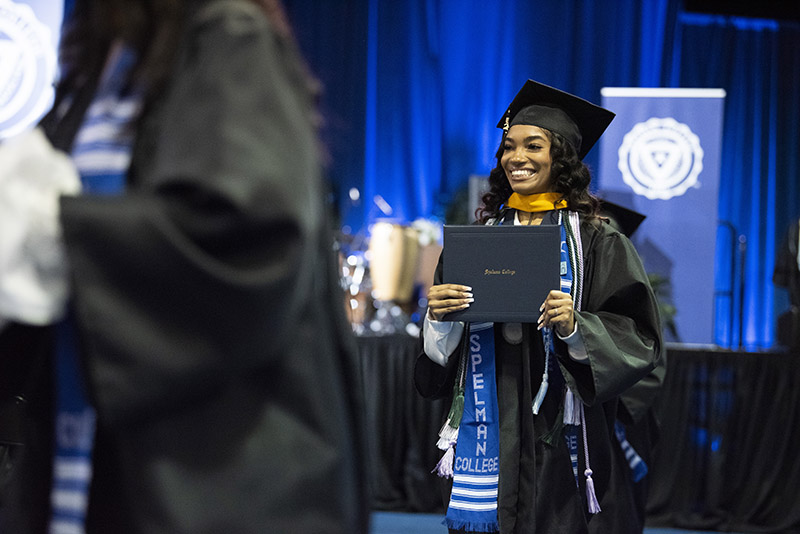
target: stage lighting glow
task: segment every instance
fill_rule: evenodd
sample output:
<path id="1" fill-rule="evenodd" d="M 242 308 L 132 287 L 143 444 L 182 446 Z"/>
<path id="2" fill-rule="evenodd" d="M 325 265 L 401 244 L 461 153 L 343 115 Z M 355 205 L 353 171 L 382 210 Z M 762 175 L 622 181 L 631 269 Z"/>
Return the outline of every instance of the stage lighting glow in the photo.
<path id="1" fill-rule="evenodd" d="M 16 135 L 33 126 L 48 110 L 52 104 L 53 94 L 53 83 L 56 75 L 57 63 L 55 44 L 57 40 L 48 26 L 39 20 L 31 5 L 5 0 L 0 0 L 0 139 Z"/>

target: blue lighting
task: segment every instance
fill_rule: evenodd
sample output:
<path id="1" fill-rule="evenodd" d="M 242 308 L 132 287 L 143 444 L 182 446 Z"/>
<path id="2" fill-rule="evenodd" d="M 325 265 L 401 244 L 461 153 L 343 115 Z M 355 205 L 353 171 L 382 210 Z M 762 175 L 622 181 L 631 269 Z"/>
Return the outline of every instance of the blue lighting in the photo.
<path id="1" fill-rule="evenodd" d="M 702 428 L 695 428 L 692 433 L 693 438 L 693 442 L 701 448 L 705 446 L 708 440 L 708 433 L 706 429 Z"/>

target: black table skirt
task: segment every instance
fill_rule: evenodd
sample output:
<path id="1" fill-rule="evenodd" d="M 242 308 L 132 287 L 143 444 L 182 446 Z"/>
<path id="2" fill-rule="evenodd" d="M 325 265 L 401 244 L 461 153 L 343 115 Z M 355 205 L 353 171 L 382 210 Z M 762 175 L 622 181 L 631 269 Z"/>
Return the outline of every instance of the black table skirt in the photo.
<path id="1" fill-rule="evenodd" d="M 664 388 L 657 407 L 662 426 L 649 474 L 648 525 L 690 529 L 712 529 L 720 531 L 800 533 L 800 418 L 800 355 L 785 353 L 749 353 L 672 347 L 668 351 L 668 367 Z M 434 447 L 445 407 L 443 401 L 426 401 L 417 394 L 413 385 L 413 366 L 421 347 L 418 339 L 405 335 L 358 338 L 366 409 L 371 491 L 375 510 L 436 513 L 444 511 L 439 481 L 431 472 L 442 453 Z"/>
<path id="2" fill-rule="evenodd" d="M 389 336 L 359 337 L 360 360 L 364 392 L 370 469 L 369 473 L 373 505 L 375 510 L 436 513 L 444 510 L 440 488 L 436 476 L 430 472 L 439 460 L 440 452 L 435 446 L 444 408 L 445 401 L 428 401 L 419 396 L 414 387 L 413 380 L 414 364 L 421 348 L 420 340 L 404 334 Z"/>
<path id="3" fill-rule="evenodd" d="M 792 533 L 800 533 L 800 359 L 800 355 L 785 353 L 752 353 L 706 350 L 670 349 L 668 353 L 668 370 L 658 408 L 662 425 L 661 436 L 654 453 L 648 501 L 648 524 L 678 528 L 726 531 Z"/>

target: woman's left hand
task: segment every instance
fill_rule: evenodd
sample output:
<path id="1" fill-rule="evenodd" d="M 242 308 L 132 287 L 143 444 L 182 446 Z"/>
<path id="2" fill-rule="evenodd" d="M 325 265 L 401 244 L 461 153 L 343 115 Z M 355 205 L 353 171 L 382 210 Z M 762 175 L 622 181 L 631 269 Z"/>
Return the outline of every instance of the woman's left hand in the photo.
<path id="1" fill-rule="evenodd" d="M 555 290 L 551 290 L 545 301 L 540 308 L 542 314 L 538 320 L 538 329 L 545 327 L 550 327 L 555 329 L 559 336 L 564 337 L 569 336 L 574 331 L 575 321 L 573 301 L 570 295 L 561 291 Z"/>

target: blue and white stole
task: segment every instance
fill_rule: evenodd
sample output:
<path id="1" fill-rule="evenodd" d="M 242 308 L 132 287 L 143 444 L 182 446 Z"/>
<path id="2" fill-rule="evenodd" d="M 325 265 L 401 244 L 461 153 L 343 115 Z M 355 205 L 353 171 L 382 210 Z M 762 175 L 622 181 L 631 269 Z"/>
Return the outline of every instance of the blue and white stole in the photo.
<path id="1" fill-rule="evenodd" d="M 568 236 L 575 240 L 574 235 L 570 236 L 571 232 L 567 232 L 566 228 L 571 223 L 562 220 L 563 214 L 559 209 L 558 216 L 558 223 L 560 227 L 560 290 L 572 295 L 575 308 L 579 309 L 580 290 L 576 288 L 573 292 L 573 263 L 578 264 L 576 250 L 577 242 L 568 240 Z M 545 327 L 542 331 L 545 354 L 545 364 L 541 384 L 532 404 L 532 413 L 537 415 L 549 386 L 549 373 L 551 356 L 554 352 L 554 345 L 552 335 L 552 329 Z M 574 219 L 578 221 L 576 213 Z"/>
<path id="2" fill-rule="evenodd" d="M 92 454 L 94 442 L 96 413 L 89 401 L 79 363 L 74 318 L 69 316 L 57 326 L 56 369 L 56 420 L 51 507 L 50 534 L 81 534 L 85 532 L 85 523 L 92 472 Z M 72 158 L 80 174 L 85 194 L 119 194 L 124 190 L 127 172 L 130 164 L 134 130 L 131 126 L 138 116 L 141 108 L 141 95 L 124 91 L 129 72 L 135 62 L 135 56 L 130 49 L 120 48 L 115 50 L 74 142 Z"/>
<path id="3" fill-rule="evenodd" d="M 453 485 L 445 522 L 448 528 L 476 532 L 495 532 L 499 530 L 497 507 L 499 472 L 499 424 L 495 369 L 494 328 L 493 323 L 469 324 L 468 341 L 469 349 L 466 365 L 463 412 L 460 422 L 453 466 Z"/>
<path id="4" fill-rule="evenodd" d="M 588 435 L 583 402 L 573 392 L 569 387 L 565 387 L 563 401 L 564 438 L 570 455 L 574 477 L 578 486 L 578 465 L 579 443 L 578 428 L 582 431 L 582 439 L 585 464 L 585 492 L 588 511 L 592 514 L 600 513 L 601 509 L 595 492 L 589 455 Z M 580 233 L 580 218 L 576 212 L 569 212 L 563 221 L 559 213 L 559 221 L 561 225 L 562 291 L 571 293 L 575 311 L 580 311 L 583 294 L 583 277 L 584 273 L 583 256 Z M 551 334 L 545 337 L 546 354 L 554 353 Z M 545 372 L 546 377 L 548 365 L 546 363 Z M 565 253 L 568 257 L 565 265 Z"/>
<path id="5" fill-rule="evenodd" d="M 625 429 L 621 422 L 615 421 L 615 435 L 623 451 L 631 472 L 631 476 L 634 482 L 638 482 L 644 478 L 648 471 L 647 465 L 627 439 Z"/>
<path id="6" fill-rule="evenodd" d="M 582 281 L 583 267 L 579 228 L 580 221 L 576 212 L 568 212 L 565 221 L 563 212 L 559 210 L 558 217 L 561 237 L 560 248 L 560 290 L 572 296 L 575 310 L 580 310 L 583 286 Z M 580 436 L 578 431 L 583 426 L 585 432 L 582 403 L 569 388 L 565 387 L 563 393 L 563 437 L 569 454 L 576 485 L 579 485 L 578 473 L 579 469 Z M 549 374 L 551 369 L 560 374 L 557 362 L 551 362 L 555 349 L 552 329 L 544 328 L 542 332 L 545 355 L 545 364 L 541 383 L 532 405 L 532 414 L 537 415 L 549 386 Z M 563 377 L 559 382 L 563 383 Z"/>

